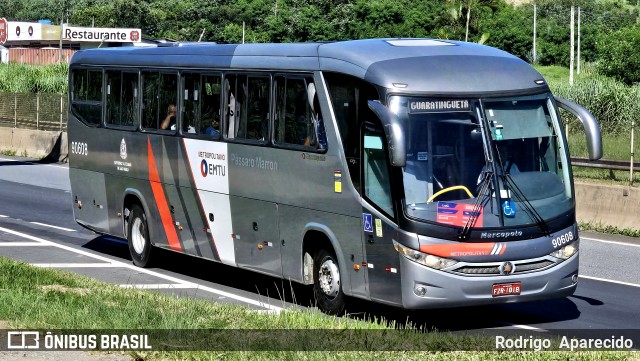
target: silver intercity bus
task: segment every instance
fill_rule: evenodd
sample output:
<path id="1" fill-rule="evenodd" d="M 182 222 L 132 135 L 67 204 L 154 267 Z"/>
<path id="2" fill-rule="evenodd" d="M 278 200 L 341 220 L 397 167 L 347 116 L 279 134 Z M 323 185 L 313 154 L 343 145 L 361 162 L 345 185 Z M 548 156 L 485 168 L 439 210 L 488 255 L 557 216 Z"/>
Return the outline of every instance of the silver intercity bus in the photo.
<path id="1" fill-rule="evenodd" d="M 327 43 L 221 45 L 198 43 L 162 44 L 156 47 L 79 50 L 71 59 L 68 122 L 70 175 L 76 222 L 96 232 L 126 238 L 135 265 L 148 266 L 155 246 L 313 286 L 318 307 L 331 315 L 343 312 L 345 295 L 412 309 L 526 301 L 569 296 L 575 291 L 578 277 L 579 242 L 571 167 L 558 107 L 564 108 L 584 122 L 591 159 L 601 158 L 600 128 L 592 115 L 579 105 L 553 96 L 543 77 L 527 63 L 500 50 L 471 43 L 428 39 L 374 39 Z"/>

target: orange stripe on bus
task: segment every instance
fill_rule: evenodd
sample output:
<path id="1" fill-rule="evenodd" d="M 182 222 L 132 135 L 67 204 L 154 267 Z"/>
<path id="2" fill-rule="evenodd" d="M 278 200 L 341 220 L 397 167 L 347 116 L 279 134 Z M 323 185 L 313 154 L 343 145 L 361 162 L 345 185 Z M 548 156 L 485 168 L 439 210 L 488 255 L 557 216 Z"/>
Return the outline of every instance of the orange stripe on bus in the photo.
<path id="1" fill-rule="evenodd" d="M 167 203 L 158 172 L 150 141 L 148 138 L 148 153 L 149 175 L 150 183 L 153 193 L 160 215 L 163 227 L 171 249 L 177 251 L 182 251 L 181 247 L 168 204 Z"/>
<path id="2" fill-rule="evenodd" d="M 479 256 L 490 255 L 496 243 L 492 242 L 490 243 L 479 243 L 457 244 L 437 244 L 421 245 L 420 250 L 421 252 L 438 256 L 443 257 Z M 504 245 L 500 255 L 506 250 L 506 245 Z"/>
<path id="3" fill-rule="evenodd" d="M 507 245 L 505 244 L 503 244 L 502 251 L 501 249 L 500 255 L 504 254 L 505 250 L 506 252 Z"/>

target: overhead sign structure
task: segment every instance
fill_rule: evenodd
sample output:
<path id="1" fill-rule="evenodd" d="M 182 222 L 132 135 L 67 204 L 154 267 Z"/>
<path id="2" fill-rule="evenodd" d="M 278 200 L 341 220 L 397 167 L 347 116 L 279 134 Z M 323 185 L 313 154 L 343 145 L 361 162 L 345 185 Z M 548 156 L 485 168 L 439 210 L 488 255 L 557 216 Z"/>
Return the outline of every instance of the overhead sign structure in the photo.
<path id="1" fill-rule="evenodd" d="M 54 40 L 60 40 L 61 36 L 63 40 L 74 42 L 96 42 L 141 43 L 141 29 L 125 28 L 97 28 L 75 27 L 64 25 L 61 32 L 61 26 L 43 24 L 32 22 L 20 22 L 8 21 L 4 18 L 0 18 L 0 44 L 12 41 L 31 41 Z"/>
<path id="2" fill-rule="evenodd" d="M 110 42 L 133 43 L 141 42 L 141 29 L 108 28 L 98 28 L 76 27 L 68 26 L 64 25 L 62 33 L 63 39 L 68 41 L 83 42 Z"/>
<path id="3" fill-rule="evenodd" d="M 61 27 L 56 25 L 43 25 L 45 24 L 41 25 L 41 39 L 44 40 L 60 40 L 61 34 Z"/>
<path id="4" fill-rule="evenodd" d="M 26 22 L 17 22 L 13 21 L 8 23 L 7 41 L 37 41 L 42 40 L 42 26 L 40 23 Z"/>

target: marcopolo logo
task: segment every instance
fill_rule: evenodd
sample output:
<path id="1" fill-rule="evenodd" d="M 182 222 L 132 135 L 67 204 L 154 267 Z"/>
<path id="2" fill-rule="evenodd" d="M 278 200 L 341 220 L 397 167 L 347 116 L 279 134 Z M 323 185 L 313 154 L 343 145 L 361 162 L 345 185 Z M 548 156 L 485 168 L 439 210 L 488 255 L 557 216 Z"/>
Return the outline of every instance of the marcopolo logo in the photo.
<path id="1" fill-rule="evenodd" d="M 204 159 L 202 159 L 200 166 L 200 170 L 203 177 L 207 177 L 209 175 L 220 176 L 224 177 L 226 174 L 226 167 L 222 165 L 215 165 L 211 163 L 209 163 Z"/>

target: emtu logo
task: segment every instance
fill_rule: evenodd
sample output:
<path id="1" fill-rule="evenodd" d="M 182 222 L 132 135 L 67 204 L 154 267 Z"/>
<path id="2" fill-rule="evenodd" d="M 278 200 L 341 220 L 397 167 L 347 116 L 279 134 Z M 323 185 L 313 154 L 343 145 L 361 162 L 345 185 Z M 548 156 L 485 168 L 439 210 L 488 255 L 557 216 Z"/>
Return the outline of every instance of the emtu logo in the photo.
<path id="1" fill-rule="evenodd" d="M 225 177 L 226 171 L 226 167 L 222 165 L 216 165 L 212 163 L 210 164 L 204 159 L 203 159 L 200 166 L 201 173 L 203 177 L 207 177 L 207 175 L 220 176 Z"/>
<path id="2" fill-rule="evenodd" d="M 201 163 L 201 173 L 203 177 L 206 177 L 208 174 L 208 165 L 205 159 L 203 159 Z"/>
<path id="3" fill-rule="evenodd" d="M 0 43 L 4 44 L 7 40 L 7 35 L 8 23 L 6 19 L 4 18 L 0 18 Z"/>

